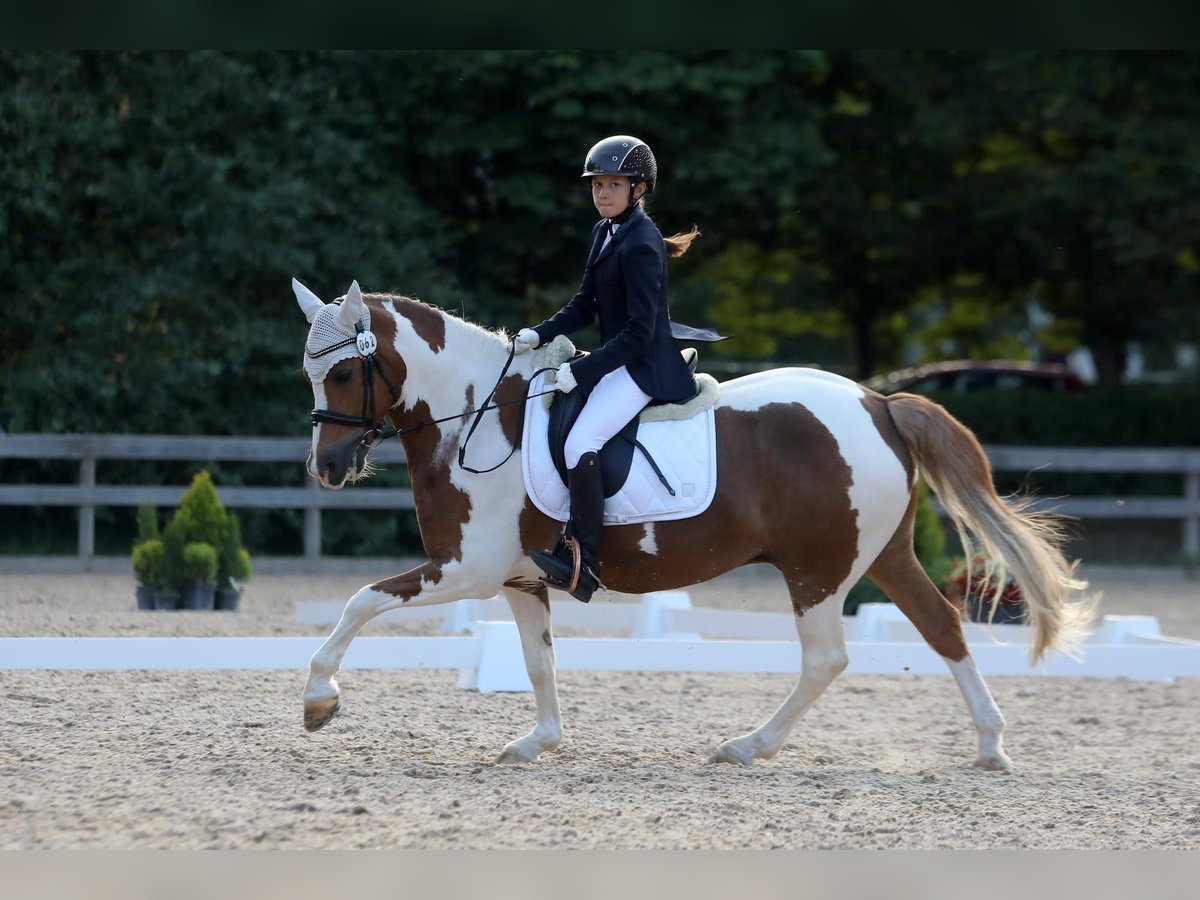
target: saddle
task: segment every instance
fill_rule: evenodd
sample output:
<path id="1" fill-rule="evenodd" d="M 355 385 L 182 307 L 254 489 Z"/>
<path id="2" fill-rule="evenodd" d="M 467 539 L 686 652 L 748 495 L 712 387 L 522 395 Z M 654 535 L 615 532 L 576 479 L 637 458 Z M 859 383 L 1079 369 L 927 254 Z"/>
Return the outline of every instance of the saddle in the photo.
<path id="1" fill-rule="evenodd" d="M 641 452 L 671 496 L 675 496 L 674 490 L 649 452 L 637 438 L 639 424 L 644 413 L 638 413 L 598 452 L 605 498 L 613 497 L 624 485 L 630 472 L 635 448 Z M 556 393 L 551 401 L 547 434 L 551 459 L 564 485 L 567 485 L 567 467 L 565 457 L 565 442 L 591 392 L 577 388 L 569 393 Z M 680 352 L 693 377 L 694 390 L 692 397 L 680 403 L 686 404 L 700 394 L 702 388 L 695 382 L 698 353 L 695 348 L 685 348 Z M 670 405 L 660 401 L 652 401 L 647 407 Z M 576 351 L 573 359 L 587 354 Z"/>

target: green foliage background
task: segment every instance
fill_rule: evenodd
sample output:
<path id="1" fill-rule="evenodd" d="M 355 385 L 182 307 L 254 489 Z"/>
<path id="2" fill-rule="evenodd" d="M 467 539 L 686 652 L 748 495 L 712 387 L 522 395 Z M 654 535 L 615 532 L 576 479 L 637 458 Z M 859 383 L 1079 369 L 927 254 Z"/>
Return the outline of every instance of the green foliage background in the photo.
<path id="1" fill-rule="evenodd" d="M 990 343 L 969 321 L 996 322 L 1034 296 L 1065 320 L 1058 330 L 1096 350 L 1104 377 L 1115 386 L 1126 340 L 1199 336 L 1194 301 L 1200 262 L 1200 57 L 1191 53 L 654 52 L 88 53 L 6 51 L 0 57 L 0 286 L 7 303 L 0 325 L 0 425 L 10 431 L 116 431 L 302 434 L 308 389 L 297 371 L 304 326 L 287 289 L 294 274 L 325 296 L 338 296 L 353 277 L 369 289 L 406 292 L 485 323 L 517 327 L 542 318 L 571 295 L 595 213 L 578 179 L 582 156 L 594 140 L 613 132 L 635 132 L 656 148 L 662 175 L 651 210 L 667 232 L 699 224 L 705 236 L 672 270 L 674 311 L 681 320 L 717 325 L 737 336 L 713 352 L 744 358 L 815 361 L 860 378 L 898 363 L 902 343 L 938 311 L 949 324 L 929 337 L 932 356 L 957 339 L 964 354 Z"/>
<path id="2" fill-rule="evenodd" d="M 673 313 L 679 320 L 721 328 L 736 338 L 705 351 L 706 358 L 816 363 L 859 379 L 895 367 L 914 340 L 928 357 L 1025 354 L 1032 338 L 1053 352 L 1090 347 L 1107 389 L 1121 385 L 1128 341 L 1151 347 L 1200 338 L 1195 301 L 1200 258 L 1200 56 L 1194 53 L 746 51 L 114 52 L 0 52 L 0 367 L 0 428 L 10 431 L 304 435 L 312 394 L 298 367 L 305 329 L 288 284 L 297 275 L 325 298 L 338 296 L 355 277 L 367 289 L 410 294 L 485 324 L 515 328 L 541 320 L 574 292 L 595 213 L 578 175 L 584 153 L 596 139 L 619 131 L 643 136 L 657 152 L 662 177 L 649 209 L 666 233 L 699 225 L 704 237 L 671 268 Z M 246 539 L 258 553 L 299 527 L 295 515 L 246 517 Z M 1033 424 L 1015 410 L 999 440 L 1030 443 Z M 21 536 L 61 532 L 53 512 L 23 518 Z M 185 482 L 191 473 L 129 468 L 110 477 Z M 1054 326 L 1030 334 L 1025 309 L 1032 299 L 1057 317 Z M 212 467 L 222 485 L 254 479 L 253 467 Z M 61 478 L 46 466 L 11 469 L 11 480 Z M 411 541 L 413 528 L 389 524 L 385 541 Z M 328 540 L 339 543 L 343 530 L 331 515 Z"/>

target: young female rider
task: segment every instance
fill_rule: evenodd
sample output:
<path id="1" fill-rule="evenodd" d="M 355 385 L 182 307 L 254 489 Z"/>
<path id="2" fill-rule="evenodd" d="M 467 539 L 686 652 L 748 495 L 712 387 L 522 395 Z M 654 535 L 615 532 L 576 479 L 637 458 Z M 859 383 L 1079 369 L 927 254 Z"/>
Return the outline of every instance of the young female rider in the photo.
<path id="1" fill-rule="evenodd" d="M 578 293 L 556 314 L 536 327 L 522 329 L 514 339 L 516 353 L 526 352 L 562 334 L 572 333 L 599 318 L 602 346 L 591 354 L 562 365 L 555 373 L 558 390 L 591 392 L 567 439 L 565 447 L 571 519 L 554 553 L 536 551 L 530 556 L 546 574 L 544 580 L 586 603 L 599 585 L 599 555 L 604 497 L 598 458 L 599 449 L 652 400 L 675 402 L 693 397 L 694 381 L 672 337 L 668 306 L 666 258 L 682 255 L 699 233 L 697 229 L 665 239 L 643 209 L 643 200 L 656 184 L 657 165 L 649 146 L 635 137 L 620 135 L 600 140 L 586 155 L 582 177 L 590 179 L 593 202 L 603 218 L 593 227 L 591 249 Z"/>

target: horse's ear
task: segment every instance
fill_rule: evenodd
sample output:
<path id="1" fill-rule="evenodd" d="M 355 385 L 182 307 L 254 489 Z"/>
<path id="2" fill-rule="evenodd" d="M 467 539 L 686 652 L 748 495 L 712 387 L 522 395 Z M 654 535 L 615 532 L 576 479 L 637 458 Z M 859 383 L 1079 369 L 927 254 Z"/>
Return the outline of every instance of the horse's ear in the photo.
<path id="1" fill-rule="evenodd" d="M 315 294 L 293 277 L 292 286 L 298 303 L 308 322 L 312 323 L 319 312 L 325 305 Z"/>
<path id="2" fill-rule="evenodd" d="M 355 279 L 347 292 L 344 299 L 339 308 L 337 315 L 338 321 L 348 331 L 352 331 L 361 317 L 363 305 L 363 300 L 360 288 Z"/>

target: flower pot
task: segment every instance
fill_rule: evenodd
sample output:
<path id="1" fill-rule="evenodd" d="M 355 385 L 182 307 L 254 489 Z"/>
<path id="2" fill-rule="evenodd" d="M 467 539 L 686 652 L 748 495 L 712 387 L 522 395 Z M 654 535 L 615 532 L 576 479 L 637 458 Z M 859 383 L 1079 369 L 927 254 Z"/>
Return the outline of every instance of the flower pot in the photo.
<path id="1" fill-rule="evenodd" d="M 214 606 L 214 586 L 198 581 L 186 583 L 182 591 L 182 608 L 188 610 L 212 610 Z"/>
<path id="2" fill-rule="evenodd" d="M 136 587 L 136 608 L 139 610 L 155 610 L 155 589 L 149 585 L 139 584 Z"/>
<path id="3" fill-rule="evenodd" d="M 159 610 L 175 610 L 179 608 L 180 600 L 180 594 L 169 590 L 155 589 L 154 594 L 154 609 Z"/>
<path id="4" fill-rule="evenodd" d="M 994 618 L 990 618 L 992 596 L 989 592 L 985 597 L 973 592 L 967 598 L 967 610 L 968 618 L 972 621 L 985 623 L 990 621 L 994 624 L 1024 624 L 1023 619 L 1025 612 L 1025 606 L 1023 602 L 1013 603 L 1002 602 L 997 606 Z"/>
<path id="5" fill-rule="evenodd" d="M 233 588 L 216 589 L 215 596 L 214 608 L 219 611 L 236 611 L 238 607 L 241 591 Z"/>

